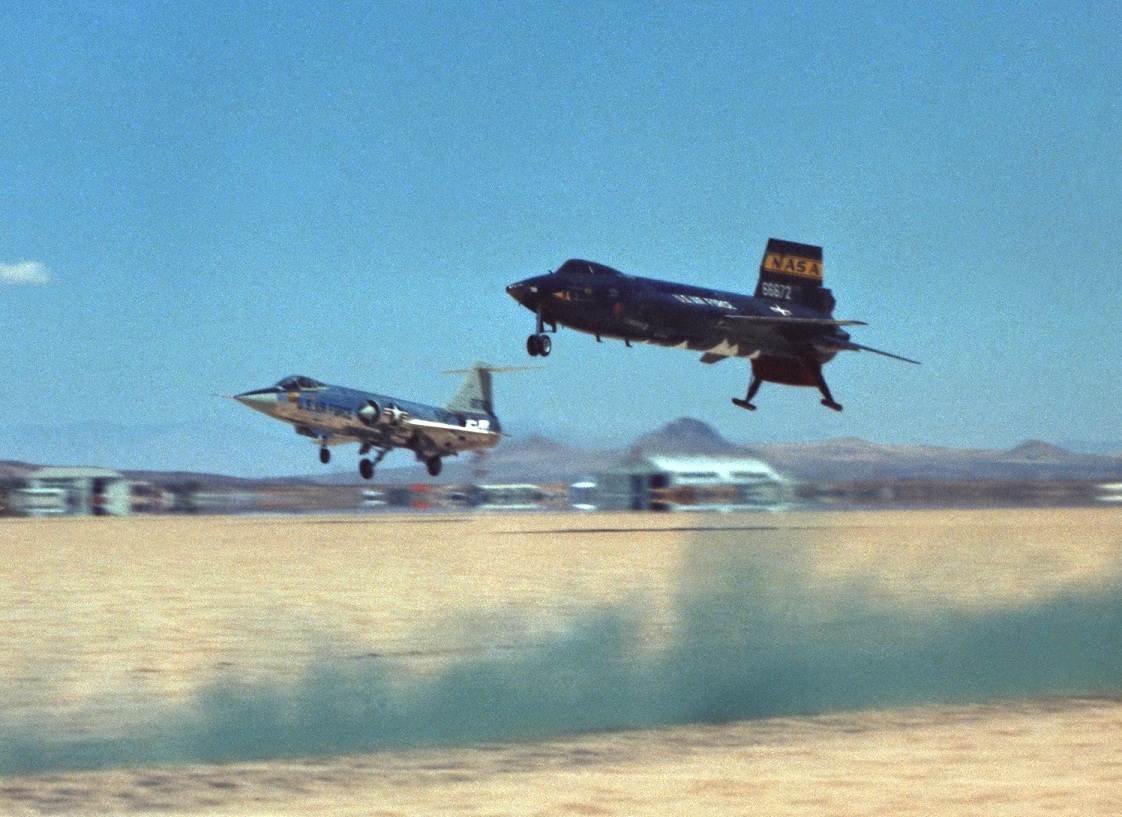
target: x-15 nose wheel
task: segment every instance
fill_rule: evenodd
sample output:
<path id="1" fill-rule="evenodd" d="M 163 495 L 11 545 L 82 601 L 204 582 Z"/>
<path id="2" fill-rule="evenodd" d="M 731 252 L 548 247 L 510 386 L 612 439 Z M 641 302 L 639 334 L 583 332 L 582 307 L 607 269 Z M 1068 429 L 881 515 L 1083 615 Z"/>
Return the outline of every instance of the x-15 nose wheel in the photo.
<path id="1" fill-rule="evenodd" d="M 543 334 L 530 335 L 527 339 L 527 350 L 530 356 L 540 356 L 544 357 L 549 355 L 551 351 L 551 340 L 547 335 Z"/>
<path id="2" fill-rule="evenodd" d="M 322 464 L 329 464 L 331 457 L 331 453 L 329 449 L 325 447 L 322 447 L 319 452 L 319 458 Z"/>
<path id="3" fill-rule="evenodd" d="M 370 459 L 362 458 L 359 463 L 359 471 L 362 478 L 367 480 L 371 479 L 374 473 L 374 465 Z"/>

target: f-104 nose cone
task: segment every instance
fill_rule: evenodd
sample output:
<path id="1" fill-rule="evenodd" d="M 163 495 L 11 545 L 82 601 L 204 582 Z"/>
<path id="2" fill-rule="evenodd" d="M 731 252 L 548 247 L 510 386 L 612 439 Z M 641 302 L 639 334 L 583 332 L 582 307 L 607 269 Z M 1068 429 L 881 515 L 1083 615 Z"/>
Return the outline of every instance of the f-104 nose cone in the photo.
<path id="1" fill-rule="evenodd" d="M 251 407 L 257 404 L 262 404 L 268 402 L 276 402 L 276 398 L 274 394 L 269 394 L 258 392 L 247 392 L 242 394 L 234 395 L 234 399 L 243 404 Z"/>
<path id="2" fill-rule="evenodd" d="M 272 410 L 277 406 L 278 400 L 278 394 L 275 389 L 262 389 L 251 391 L 236 395 L 233 395 L 233 399 L 248 407 L 268 414 L 272 414 Z"/>

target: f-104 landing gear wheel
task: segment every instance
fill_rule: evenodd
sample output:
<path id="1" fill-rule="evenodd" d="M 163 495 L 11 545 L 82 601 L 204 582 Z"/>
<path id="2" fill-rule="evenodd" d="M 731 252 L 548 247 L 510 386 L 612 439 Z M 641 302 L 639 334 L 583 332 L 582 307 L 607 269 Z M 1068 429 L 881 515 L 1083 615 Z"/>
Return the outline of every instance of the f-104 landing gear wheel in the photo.
<path id="1" fill-rule="evenodd" d="M 442 461 L 440 457 L 434 456 L 425 461 L 429 475 L 435 477 L 441 473 L 442 467 Z"/>
<path id="2" fill-rule="evenodd" d="M 331 453 L 329 449 L 325 447 L 321 447 L 319 454 L 320 463 L 327 464 L 330 462 L 331 457 Z"/>
<path id="3" fill-rule="evenodd" d="M 371 479 L 374 473 L 374 465 L 370 459 L 362 458 L 359 463 L 359 472 L 363 479 L 367 480 Z"/>

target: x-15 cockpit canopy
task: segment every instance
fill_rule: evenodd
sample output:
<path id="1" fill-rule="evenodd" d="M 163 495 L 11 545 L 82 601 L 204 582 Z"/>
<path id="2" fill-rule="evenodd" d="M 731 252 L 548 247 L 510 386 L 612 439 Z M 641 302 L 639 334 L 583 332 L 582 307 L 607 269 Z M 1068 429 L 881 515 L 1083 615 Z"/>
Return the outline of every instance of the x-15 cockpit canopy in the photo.
<path id="1" fill-rule="evenodd" d="M 565 262 L 556 272 L 560 274 L 581 274 L 604 275 L 623 277 L 623 273 L 608 266 L 599 263 L 576 259 L 572 259 Z"/>

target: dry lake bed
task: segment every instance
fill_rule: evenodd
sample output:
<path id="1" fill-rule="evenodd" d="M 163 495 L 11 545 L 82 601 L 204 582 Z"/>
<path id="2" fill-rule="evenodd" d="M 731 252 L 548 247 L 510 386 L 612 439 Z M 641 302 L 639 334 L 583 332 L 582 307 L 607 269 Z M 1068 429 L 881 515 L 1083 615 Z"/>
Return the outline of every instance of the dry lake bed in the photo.
<path id="1" fill-rule="evenodd" d="M 1117 814 L 1122 806 L 1122 509 L 721 515 L 552 514 L 2 520 L 0 535 L 0 814 L 129 813 L 381 815 L 884 814 Z"/>

